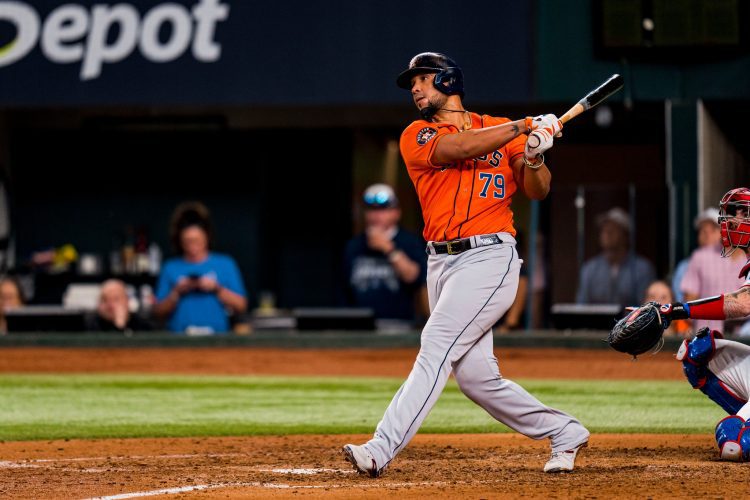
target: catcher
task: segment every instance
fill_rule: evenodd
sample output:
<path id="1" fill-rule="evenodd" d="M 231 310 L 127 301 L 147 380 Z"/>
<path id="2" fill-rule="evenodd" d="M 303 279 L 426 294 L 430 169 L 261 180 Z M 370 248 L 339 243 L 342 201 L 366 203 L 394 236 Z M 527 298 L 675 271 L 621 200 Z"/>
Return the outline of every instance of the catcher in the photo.
<path id="1" fill-rule="evenodd" d="M 660 342 L 662 333 L 672 320 L 692 318 L 697 319 L 739 319 L 750 315 L 750 188 L 736 188 L 725 194 L 720 203 L 719 221 L 723 245 L 722 256 L 727 257 L 739 248 L 743 250 L 748 258 L 740 273 L 740 277 L 745 279 L 744 285 L 734 292 L 684 303 L 659 304 L 654 302 L 648 303 L 634 310 L 615 326 L 608 340 L 613 349 L 636 356 L 653 348 Z M 715 435 L 722 459 L 734 461 L 750 461 L 750 346 L 724 339 L 720 332 L 703 327 L 691 341 L 684 340 L 675 358 L 683 363 L 683 370 L 692 387 L 700 390 L 729 414 L 716 425 Z"/>

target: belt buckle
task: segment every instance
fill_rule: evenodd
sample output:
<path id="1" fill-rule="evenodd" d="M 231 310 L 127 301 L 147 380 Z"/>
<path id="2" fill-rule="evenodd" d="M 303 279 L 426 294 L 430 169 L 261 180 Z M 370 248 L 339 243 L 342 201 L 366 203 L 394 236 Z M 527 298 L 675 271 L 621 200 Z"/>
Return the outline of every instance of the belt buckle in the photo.
<path id="1" fill-rule="evenodd" d="M 453 249 L 453 245 L 457 245 L 461 243 L 461 239 L 455 239 L 457 240 L 448 241 L 446 242 L 448 255 L 455 255 L 460 253 L 463 251 L 460 247 L 454 251 Z"/>

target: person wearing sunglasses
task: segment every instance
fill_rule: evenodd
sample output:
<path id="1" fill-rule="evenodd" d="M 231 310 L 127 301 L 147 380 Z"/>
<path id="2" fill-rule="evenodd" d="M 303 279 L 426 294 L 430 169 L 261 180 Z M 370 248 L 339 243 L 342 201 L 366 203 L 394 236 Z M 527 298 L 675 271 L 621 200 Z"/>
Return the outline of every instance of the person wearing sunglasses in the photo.
<path id="1" fill-rule="evenodd" d="M 424 243 L 420 237 L 400 227 L 401 211 L 398 200 L 392 187 L 381 182 L 368 187 L 363 194 L 365 230 L 347 242 L 344 256 L 345 304 L 351 306 L 371 308 L 376 319 L 398 320 L 410 325 L 418 323 L 422 308 L 418 305 L 423 295 L 427 269 Z"/>

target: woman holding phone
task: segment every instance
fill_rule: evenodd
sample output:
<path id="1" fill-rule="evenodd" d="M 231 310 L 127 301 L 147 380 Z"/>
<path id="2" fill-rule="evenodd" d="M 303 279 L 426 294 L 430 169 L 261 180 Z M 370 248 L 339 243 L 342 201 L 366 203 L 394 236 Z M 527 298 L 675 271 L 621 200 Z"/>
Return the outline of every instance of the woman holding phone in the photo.
<path id="1" fill-rule="evenodd" d="M 211 243 L 213 232 L 208 209 L 201 202 L 184 202 L 176 208 L 171 219 L 170 232 L 172 243 L 178 255 L 165 262 L 156 288 L 156 302 L 152 310 L 156 316 L 166 321 L 167 328 L 174 332 L 190 334 L 205 334 L 224 333 L 230 331 L 230 315 L 244 313 L 247 308 L 247 295 L 238 266 L 231 256 L 211 251 Z"/>

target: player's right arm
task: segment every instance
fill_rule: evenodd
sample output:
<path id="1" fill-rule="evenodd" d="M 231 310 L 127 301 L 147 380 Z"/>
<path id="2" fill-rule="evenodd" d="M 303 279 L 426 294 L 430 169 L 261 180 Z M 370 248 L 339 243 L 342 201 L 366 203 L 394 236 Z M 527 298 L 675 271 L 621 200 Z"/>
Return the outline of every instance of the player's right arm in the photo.
<path id="1" fill-rule="evenodd" d="M 744 286 L 737 291 L 724 295 L 724 312 L 727 319 L 734 319 L 743 318 L 750 315 L 750 286 Z"/>
<path id="2" fill-rule="evenodd" d="M 496 150 L 502 147 L 520 135 L 527 133 L 531 130 L 524 119 L 493 126 L 477 129 L 471 129 L 461 133 L 446 134 L 437 142 L 431 158 L 433 164 L 440 165 L 445 165 L 461 160 L 472 159 Z"/>
<path id="3" fill-rule="evenodd" d="M 664 304 L 661 308 L 661 313 L 669 319 L 697 319 L 714 320 L 739 319 L 750 316 L 750 286 L 746 285 L 731 293 L 682 303 Z"/>
<path id="4" fill-rule="evenodd" d="M 562 124 L 555 115 L 547 114 L 504 123 L 478 129 L 472 129 L 459 133 L 445 134 L 437 143 L 434 149 L 431 160 L 434 165 L 447 165 L 457 161 L 471 159 L 494 151 L 506 145 L 518 136 L 530 133 L 538 129 L 548 131 L 550 139 L 562 129 Z"/>

